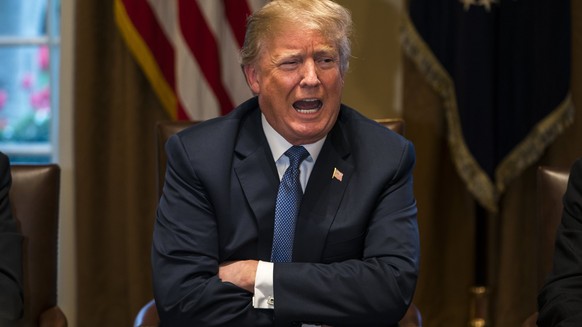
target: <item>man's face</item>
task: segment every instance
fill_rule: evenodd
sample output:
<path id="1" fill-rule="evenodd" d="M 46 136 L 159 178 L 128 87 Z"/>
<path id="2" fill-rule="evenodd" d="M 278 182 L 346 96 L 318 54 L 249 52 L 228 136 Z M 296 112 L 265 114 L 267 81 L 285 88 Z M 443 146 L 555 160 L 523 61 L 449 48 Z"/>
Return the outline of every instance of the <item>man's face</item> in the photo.
<path id="1" fill-rule="evenodd" d="M 265 42 L 258 59 L 256 63 L 244 67 L 245 74 L 251 90 L 258 95 L 260 108 L 271 126 L 289 142 L 295 145 L 313 143 L 322 138 L 330 131 L 336 120 L 339 111 L 343 86 L 343 77 L 340 71 L 339 55 L 335 45 L 326 40 L 320 33 L 307 30 L 290 28 L 290 30 L 277 33 L 275 37 Z"/>

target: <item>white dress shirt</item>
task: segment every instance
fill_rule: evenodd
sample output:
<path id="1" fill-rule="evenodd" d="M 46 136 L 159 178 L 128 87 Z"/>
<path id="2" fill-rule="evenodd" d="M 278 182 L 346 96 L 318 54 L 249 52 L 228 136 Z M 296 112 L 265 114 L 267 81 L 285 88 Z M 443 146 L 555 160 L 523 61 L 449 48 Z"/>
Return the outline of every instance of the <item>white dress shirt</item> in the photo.
<path id="1" fill-rule="evenodd" d="M 253 307 L 260 309 L 274 309 L 275 299 L 273 288 L 273 271 L 274 263 L 271 262 L 259 261 L 255 281 L 255 286 L 253 300 Z M 276 165 L 280 181 L 289 165 L 289 158 L 284 154 L 292 145 L 273 129 L 273 128 L 267 121 L 264 115 L 262 115 L 262 126 L 274 160 Z M 325 140 L 325 137 L 315 143 L 303 145 L 310 155 L 300 164 L 300 182 L 304 192 L 309 178 L 309 177 Z"/>

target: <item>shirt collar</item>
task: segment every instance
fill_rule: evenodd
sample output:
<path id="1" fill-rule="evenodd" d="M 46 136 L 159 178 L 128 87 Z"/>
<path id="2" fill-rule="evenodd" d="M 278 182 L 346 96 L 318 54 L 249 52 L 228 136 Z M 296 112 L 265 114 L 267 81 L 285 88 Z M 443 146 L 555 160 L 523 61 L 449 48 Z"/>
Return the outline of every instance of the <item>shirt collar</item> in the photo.
<path id="1" fill-rule="evenodd" d="M 268 143 L 275 162 L 279 160 L 279 159 L 292 145 L 279 134 L 268 122 L 263 114 L 261 114 L 261 120 L 263 129 Z M 314 143 L 308 144 L 302 144 L 311 156 L 304 160 L 315 162 L 322 148 L 324 143 L 327 135 Z"/>

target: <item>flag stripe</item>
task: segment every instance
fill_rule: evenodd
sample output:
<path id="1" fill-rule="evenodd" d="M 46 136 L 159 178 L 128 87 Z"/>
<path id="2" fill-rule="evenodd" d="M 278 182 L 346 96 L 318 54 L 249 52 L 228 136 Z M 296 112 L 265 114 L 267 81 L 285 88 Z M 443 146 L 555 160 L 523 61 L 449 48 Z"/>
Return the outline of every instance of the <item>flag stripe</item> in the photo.
<path id="1" fill-rule="evenodd" d="M 137 30 L 141 34 L 143 39 L 152 53 L 153 56 L 156 60 L 157 64 L 164 76 L 164 78 L 171 87 L 174 87 L 175 76 L 174 73 L 174 52 L 170 43 L 164 38 L 157 38 L 157 35 L 162 33 L 161 29 L 151 10 L 148 6 L 143 6 L 138 12 L 142 15 L 138 16 L 131 13 L 129 14 L 136 18 L 133 22 Z"/>
<path id="2" fill-rule="evenodd" d="M 233 109 L 235 104 L 242 102 L 252 96 L 240 67 L 239 52 L 244 40 L 246 19 L 250 13 L 265 4 L 267 0 L 116 0 L 115 13 L 118 27 L 132 53 L 144 71 L 153 88 L 172 118 L 195 120 L 203 120 L 227 113 Z"/>
<path id="3" fill-rule="evenodd" d="M 152 10 L 147 4 L 145 0 L 136 0 L 130 1 L 116 0 L 115 5 L 115 12 L 116 22 L 126 42 L 151 83 L 154 90 L 160 99 L 164 107 L 172 117 L 175 117 L 175 112 L 177 104 L 174 81 L 174 52 L 170 43 L 162 39 L 153 40 L 155 35 L 162 34 L 161 29 L 155 18 Z M 153 48 L 152 44 L 157 44 Z"/>
<path id="4" fill-rule="evenodd" d="M 220 104 L 220 109 L 222 114 L 227 113 L 233 109 L 233 104 L 221 80 L 221 69 L 219 59 L 220 58 L 217 43 L 207 24 L 197 3 L 190 0 L 179 0 L 179 20 L 181 29 L 192 32 L 184 35 L 185 40 L 197 60 L 205 78 L 214 92 Z M 206 47 L 199 47 L 200 42 Z"/>
<path id="5" fill-rule="evenodd" d="M 237 27 L 246 26 L 246 19 L 251 13 L 248 3 L 235 0 L 224 0 L 224 8 L 225 14 L 229 22 L 239 47 L 243 46 L 245 34 L 245 30 Z"/>
<path id="6" fill-rule="evenodd" d="M 252 96 L 240 67 L 240 48 L 229 22 L 226 19 L 223 0 L 210 2 L 203 0 L 197 0 L 198 4 L 203 14 L 210 29 L 215 37 L 219 49 L 221 70 L 221 80 L 231 98 L 233 103 L 240 103 Z M 242 25 L 237 28 L 243 31 Z M 235 0 L 241 2 L 247 2 L 243 0 Z"/>
<path id="7" fill-rule="evenodd" d="M 158 42 L 163 43 L 167 42 L 175 48 L 180 48 L 180 35 L 177 24 L 177 5 L 176 0 L 147 0 L 149 7 L 156 19 L 151 24 L 159 25 L 159 29 L 151 32 L 152 41 L 148 42 L 151 50 L 159 47 Z M 184 107 L 183 102 L 179 93 L 177 85 L 179 81 L 177 77 L 178 73 L 175 67 L 177 66 L 176 62 L 178 57 L 178 51 L 174 50 L 171 58 L 156 57 L 159 64 L 168 66 L 168 70 L 172 71 L 171 81 L 174 95 L 177 99 L 176 104 L 171 113 L 171 117 L 181 120 L 189 118 Z M 144 0 L 135 0 L 139 2 Z M 139 5 L 144 6 L 141 2 Z"/>

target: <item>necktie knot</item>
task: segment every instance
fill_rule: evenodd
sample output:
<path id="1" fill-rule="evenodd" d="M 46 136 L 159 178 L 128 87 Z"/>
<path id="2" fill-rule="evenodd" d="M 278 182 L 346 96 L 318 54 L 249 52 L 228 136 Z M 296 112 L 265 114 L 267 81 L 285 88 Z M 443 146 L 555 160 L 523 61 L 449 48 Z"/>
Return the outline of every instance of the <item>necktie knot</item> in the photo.
<path id="1" fill-rule="evenodd" d="M 297 169 L 302 161 L 306 159 L 309 155 L 309 152 L 302 146 L 293 146 L 287 150 L 284 154 L 289 158 L 290 162 L 290 167 L 293 167 L 293 169 Z"/>

